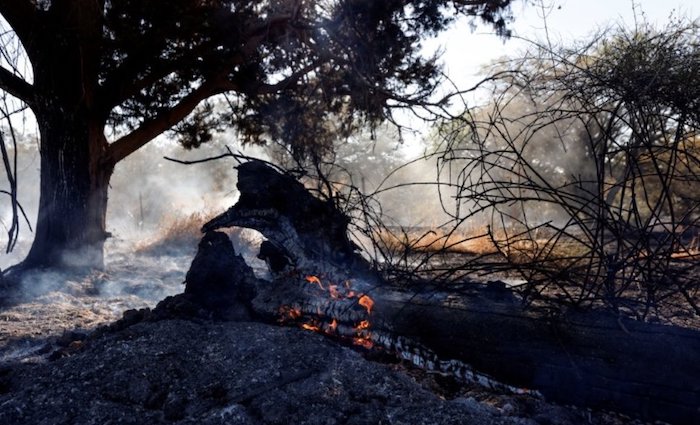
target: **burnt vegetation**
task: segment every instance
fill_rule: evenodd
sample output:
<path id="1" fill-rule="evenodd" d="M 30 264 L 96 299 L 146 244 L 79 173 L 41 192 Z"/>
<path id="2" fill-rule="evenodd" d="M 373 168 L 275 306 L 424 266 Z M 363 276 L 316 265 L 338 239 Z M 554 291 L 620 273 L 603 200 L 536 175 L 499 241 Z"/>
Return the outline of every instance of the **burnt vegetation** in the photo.
<path id="1" fill-rule="evenodd" d="M 635 29 L 610 30 L 574 47 L 561 47 L 534 43 L 522 56 L 495 63 L 485 87 L 490 91 L 488 104 L 447 119 L 434 131 L 434 144 L 425 156 L 434 162 L 438 179 L 435 183 L 446 218 L 443 225 L 432 229 L 392 226 L 380 219 L 379 204 L 355 195 L 354 208 L 360 212 L 363 233 L 373 241 L 373 252 L 388 274 L 403 285 L 418 277 L 448 285 L 470 275 L 518 278 L 520 284 L 515 288 L 534 306 L 584 309 L 601 308 L 636 319 L 687 317 L 699 314 L 698 237 L 700 178 L 698 122 L 700 83 L 694 70 L 699 64 L 697 23 L 680 20 L 660 29 L 645 24 Z"/>
<path id="2" fill-rule="evenodd" d="M 16 246 L 21 225 L 31 223 L 19 201 L 17 116 L 29 109 L 35 114 L 40 140 L 41 184 L 34 242 L 25 260 L 0 276 L 0 290 L 9 292 L 34 268 L 102 269 L 109 183 L 117 164 L 162 134 L 177 140 L 186 150 L 201 148 L 227 130 L 243 144 L 265 146 L 266 161 L 229 150 L 200 160 L 166 160 L 205 167 L 220 159 L 235 161 L 238 200 L 225 212 L 195 214 L 170 227 L 140 253 L 184 246 L 204 234 L 186 277 L 184 293 L 164 299 L 155 309 L 132 310 L 120 321 L 58 353 L 69 358 L 90 345 L 160 328 L 181 336 L 211 325 L 232 340 L 222 321 L 280 324 L 311 330 L 365 353 L 402 357 L 433 372 L 507 393 L 629 414 L 644 419 L 683 423 L 698 419 L 697 355 L 700 345 L 700 35 L 698 23 L 680 18 L 661 28 L 645 24 L 605 31 L 569 47 L 534 41 L 521 55 L 492 63 L 485 78 L 474 87 L 442 96 L 439 59 L 421 54 L 422 42 L 464 16 L 490 25 L 502 39 L 509 37 L 510 1 L 198 1 L 66 1 L 0 0 L 5 33 L 0 36 L 0 117 L 6 125 L 0 144 L 7 185 L 0 194 L 10 200 L 7 251 Z M 266 383 L 243 393 L 225 382 L 212 390 L 220 401 L 187 410 L 187 395 L 154 388 L 141 379 L 141 398 L 128 393 L 107 396 L 145 406 L 147 416 L 172 421 L 207 416 L 211 421 L 226 402 L 248 416 L 252 402 L 277 387 Z M 431 121 L 423 155 L 407 163 L 381 143 L 399 144 L 405 134 L 397 110 Z M 269 268 L 262 278 L 240 253 L 240 229 L 255 229 L 262 237 L 257 255 Z M 280 387 L 321 373 L 313 368 L 279 378 Z M 408 210 L 425 205 L 432 221 L 406 219 Z M 417 165 L 431 171 L 411 179 L 409 170 Z M 456 103 L 478 95 L 482 105 Z M 15 407 L 8 418 L 30 418 Z M 1 381 L 0 396 L 16 391 Z M 185 319 L 184 334 L 171 325 Z M 259 421 L 274 408 L 257 411 Z"/>

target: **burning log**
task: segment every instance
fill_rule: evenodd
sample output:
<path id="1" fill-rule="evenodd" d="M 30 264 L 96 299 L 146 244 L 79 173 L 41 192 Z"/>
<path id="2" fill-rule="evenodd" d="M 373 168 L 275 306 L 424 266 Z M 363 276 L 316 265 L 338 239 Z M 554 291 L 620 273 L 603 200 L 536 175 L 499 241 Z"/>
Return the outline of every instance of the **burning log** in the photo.
<path id="1" fill-rule="evenodd" d="M 503 285 L 467 284 L 459 294 L 443 292 L 435 288 L 425 288 L 420 292 L 408 292 L 386 286 L 355 251 L 346 234 L 348 220 L 330 204 L 313 197 L 298 181 L 259 162 L 248 162 L 239 167 L 240 202 L 204 226 L 205 240 L 215 240 L 217 245 L 202 243 L 195 261 L 208 266 L 188 272 L 188 284 L 203 269 L 212 276 L 225 276 L 234 272 L 227 261 L 207 261 L 208 251 L 220 245 L 231 255 L 228 247 L 213 230 L 227 226 L 249 227 L 261 231 L 280 256 L 288 257 L 297 273 L 278 273 L 272 283 L 249 276 L 237 283 L 245 286 L 241 291 L 230 290 L 231 302 L 246 305 L 259 319 L 297 325 L 366 347 L 390 351 L 423 367 L 516 392 L 535 390 L 555 402 L 619 411 L 648 420 L 661 420 L 677 423 L 700 423 L 700 331 L 624 320 L 604 313 L 572 313 L 555 316 L 535 312 L 524 307 L 517 296 Z M 205 284 L 201 290 L 219 290 Z"/>
<path id="2" fill-rule="evenodd" d="M 556 317 L 528 311 L 508 289 L 496 290 L 480 285 L 459 296 L 427 288 L 420 293 L 402 291 L 385 287 L 371 289 L 366 296 L 372 300 L 371 309 L 361 305 L 358 298 L 332 297 L 329 288 L 334 286 L 324 282 L 325 292 L 319 285 L 289 280 L 266 288 L 252 301 L 253 310 L 283 322 L 294 323 L 304 328 L 347 340 L 367 348 L 374 346 L 409 360 L 419 366 L 507 391 L 519 393 L 534 389 L 551 401 L 625 413 L 648 420 L 661 420 L 673 423 L 700 423 L 700 366 L 697 361 L 700 355 L 700 333 L 693 330 L 620 319 L 604 312 L 572 313 Z"/>

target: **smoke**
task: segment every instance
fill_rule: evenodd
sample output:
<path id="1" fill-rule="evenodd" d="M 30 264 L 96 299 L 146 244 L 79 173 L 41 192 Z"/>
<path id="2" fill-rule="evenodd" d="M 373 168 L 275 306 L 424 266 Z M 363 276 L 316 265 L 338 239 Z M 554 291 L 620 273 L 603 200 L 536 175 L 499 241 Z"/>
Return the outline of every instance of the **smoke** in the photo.
<path id="1" fill-rule="evenodd" d="M 398 131 L 390 126 L 383 126 L 373 131 L 367 130 L 339 145 L 335 161 L 349 173 L 352 183 L 366 195 L 374 197 L 381 206 L 381 210 L 386 224 L 409 227 L 424 226 L 434 226 L 447 220 L 449 216 L 444 212 L 451 207 L 440 202 L 442 197 L 449 197 L 449 190 L 438 185 L 438 163 L 437 156 L 432 154 L 436 148 L 427 140 L 412 144 L 402 142 Z"/>
<path id="2" fill-rule="evenodd" d="M 113 235 L 105 243 L 105 271 L 85 273 L 57 270 L 32 272 L 23 277 L 21 297 L 39 302 L 73 304 L 103 302 L 109 301 L 122 310 L 126 307 L 135 308 L 150 306 L 167 296 L 181 292 L 185 274 L 196 251 L 201 234 L 199 228 L 210 218 L 234 204 L 237 198 L 235 164 L 234 160 L 221 160 L 188 166 L 165 160 L 165 156 L 181 159 L 196 159 L 218 155 L 224 151 L 226 145 L 235 139 L 229 135 L 225 135 L 195 151 L 186 151 L 175 142 L 164 140 L 156 140 L 117 165 L 110 183 L 106 230 Z M 38 208 L 39 167 L 40 161 L 36 137 L 29 135 L 20 138 L 17 146 L 19 199 L 34 229 Z M 22 260 L 29 250 L 34 235 L 26 223 L 22 223 L 19 242 L 13 252 L 0 255 L 0 268 L 4 269 Z M 230 233 L 238 251 L 242 251 L 254 266 L 261 266 L 253 260 L 256 246 L 262 241 L 260 235 L 251 231 L 239 231 Z M 3 198 L 0 203 L 0 219 L 3 226 L 10 222 L 11 214 L 9 200 Z M 259 156 L 263 154 L 259 149 L 248 149 L 245 153 Z M 8 183 L 1 180 L 0 188 Z"/>
<path id="3" fill-rule="evenodd" d="M 26 295 L 33 298 L 63 291 L 77 296 L 81 294 L 112 299 L 135 297 L 143 302 L 152 303 L 182 290 L 181 283 L 197 248 L 202 224 L 233 205 L 237 199 L 235 162 L 232 158 L 191 165 L 185 165 L 166 160 L 165 156 L 186 160 L 198 159 L 220 155 L 229 144 L 236 150 L 235 135 L 224 134 L 196 150 L 186 151 L 175 142 L 162 139 L 152 142 L 118 164 L 111 179 L 107 217 L 107 231 L 112 234 L 105 246 L 106 271 L 105 275 L 76 277 L 60 272 L 44 273 L 28 276 L 25 281 Z M 337 145 L 335 161 L 345 171 L 333 178 L 353 184 L 365 194 L 372 195 L 381 207 L 382 217 L 386 225 L 412 228 L 433 228 L 449 221 L 457 205 L 454 187 L 438 186 L 439 155 L 429 155 L 440 147 L 436 144 L 425 143 L 418 150 L 401 144 L 399 134 L 390 125 L 371 131 L 367 130 Z M 18 168 L 21 202 L 32 221 L 37 216 L 39 164 L 36 139 L 25 137 L 18 147 L 20 164 Z M 255 257 L 263 236 L 253 231 L 234 229 L 229 232 L 236 249 L 261 276 L 265 273 L 264 264 Z M 21 260 L 29 249 L 33 236 L 25 225 L 17 248 L 9 255 L 0 255 L 0 267 L 5 268 Z M 243 152 L 248 155 L 265 159 L 275 158 L 275 152 L 268 148 L 248 147 Z M 0 212 L 5 221 L 10 211 L 3 202 Z"/>
<path id="4" fill-rule="evenodd" d="M 8 148 L 10 159 L 17 153 L 17 162 L 16 177 L 18 193 L 18 199 L 31 223 L 27 224 L 24 219 L 20 216 L 20 225 L 19 240 L 13 251 L 9 255 L 5 253 L 7 241 L 7 231 L 12 221 L 11 199 L 6 194 L 0 194 L 0 228 L 3 232 L 0 237 L 2 252 L 0 256 L 0 268 L 4 269 L 8 266 L 15 263 L 23 258 L 29 250 L 32 238 L 30 228 L 34 228 L 38 206 L 38 195 L 40 159 L 38 151 L 38 142 L 35 136 L 16 133 L 17 141 L 16 153 L 11 144 Z M 9 188 L 7 177 L 3 171 L 0 175 L 0 189 L 5 190 Z"/>
<path id="5" fill-rule="evenodd" d="M 175 220 L 198 213 L 204 215 L 213 214 L 231 205 L 238 196 L 235 187 L 236 179 L 233 160 L 223 160 L 208 162 L 204 164 L 187 166 L 163 159 L 167 156 L 185 160 L 215 156 L 224 151 L 226 141 L 223 137 L 196 150 L 186 151 L 175 142 L 157 140 L 146 146 L 118 164 L 112 177 L 107 219 L 108 230 L 121 239 L 136 241 L 150 237 L 162 230 Z"/>

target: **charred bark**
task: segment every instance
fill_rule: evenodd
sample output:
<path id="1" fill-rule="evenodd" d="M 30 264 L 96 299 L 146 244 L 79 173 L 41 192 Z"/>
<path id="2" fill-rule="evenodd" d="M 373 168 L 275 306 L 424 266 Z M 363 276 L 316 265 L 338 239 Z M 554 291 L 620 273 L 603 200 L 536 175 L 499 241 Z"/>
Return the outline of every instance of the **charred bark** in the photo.
<path id="1" fill-rule="evenodd" d="M 199 244 L 198 251 L 186 276 L 186 287 L 184 293 L 190 296 L 193 301 L 210 310 L 231 319 L 249 319 L 249 305 L 256 292 L 256 279 L 252 270 L 245 262 L 241 256 L 237 255 L 229 238 L 224 233 L 211 231 L 205 234 Z"/>
<path id="2" fill-rule="evenodd" d="M 259 231 L 271 242 L 260 255 L 268 257 L 272 248 L 276 251 L 274 255 L 276 261 L 284 258 L 288 259 L 292 267 L 309 273 L 333 275 L 339 277 L 343 275 L 345 270 L 352 270 L 353 276 L 376 282 L 380 280 L 368 264 L 356 251 L 356 246 L 348 239 L 347 228 L 350 220 L 333 205 L 332 201 L 322 201 L 311 194 L 301 183 L 291 176 L 277 171 L 260 161 L 249 161 L 238 166 L 238 180 L 237 187 L 241 195 L 239 201 L 227 211 L 211 220 L 202 227 L 204 232 L 232 226 L 250 228 Z"/>
<path id="3" fill-rule="evenodd" d="M 109 235 L 106 231 L 106 216 L 109 181 L 115 166 L 102 155 L 108 145 L 99 126 L 90 126 L 87 122 L 79 123 L 61 122 L 60 117 L 49 117 L 40 122 L 41 138 L 41 161 L 39 211 L 34 242 L 21 268 L 58 267 L 72 266 L 101 268 L 103 264 L 103 248 L 105 240 Z"/>
<path id="4" fill-rule="evenodd" d="M 99 2 L 80 1 L 64 3 L 36 17 L 42 30 L 33 34 L 32 42 L 25 46 L 34 69 L 33 96 L 31 103 L 39 127 L 41 160 L 39 209 L 34 240 L 28 256 L 15 271 L 36 268 L 74 266 L 102 268 L 103 264 L 103 245 L 108 235 L 105 224 L 109 181 L 116 163 L 109 151 L 109 145 L 104 134 L 106 115 L 101 112 L 103 105 L 97 95 L 102 29 L 102 10 Z"/>
<path id="5" fill-rule="evenodd" d="M 535 390 L 551 401 L 603 410 L 617 411 L 649 421 L 660 420 L 672 423 L 698 423 L 700 419 L 700 366 L 700 331 L 622 319 L 604 312 L 571 313 L 553 316 L 528 310 L 510 290 L 475 283 L 460 294 L 448 293 L 435 288 L 425 288 L 419 292 L 408 292 L 384 286 L 371 288 L 364 292 L 374 301 L 370 312 L 360 304 L 358 297 L 332 296 L 328 288 L 333 282 L 324 282 L 324 289 L 302 279 L 280 278 L 272 285 L 261 284 L 251 306 L 257 314 L 279 322 L 290 323 L 363 345 L 386 350 L 419 366 L 502 390 L 517 392 Z M 353 282 L 353 287 L 361 287 L 361 282 Z"/>
<path id="6" fill-rule="evenodd" d="M 419 292 L 408 292 L 381 285 L 378 276 L 367 271 L 369 267 L 354 251 L 345 233 L 347 221 L 341 214 L 312 196 L 295 180 L 256 161 L 239 166 L 240 201 L 228 211 L 205 225 L 205 230 L 231 225 L 253 228 L 260 231 L 294 260 L 299 273 L 278 274 L 274 282 L 251 279 L 256 294 L 253 298 L 234 301 L 246 303 L 256 316 L 271 321 L 294 324 L 368 347 L 372 346 L 392 352 L 419 365 L 445 373 L 514 391 L 524 388 L 534 389 L 555 402 L 618 411 L 647 420 L 660 420 L 676 423 L 696 423 L 700 421 L 700 332 L 692 330 L 621 319 L 603 312 L 571 313 L 553 316 L 526 308 L 518 297 L 502 284 L 465 284 L 459 293 L 426 288 Z"/>

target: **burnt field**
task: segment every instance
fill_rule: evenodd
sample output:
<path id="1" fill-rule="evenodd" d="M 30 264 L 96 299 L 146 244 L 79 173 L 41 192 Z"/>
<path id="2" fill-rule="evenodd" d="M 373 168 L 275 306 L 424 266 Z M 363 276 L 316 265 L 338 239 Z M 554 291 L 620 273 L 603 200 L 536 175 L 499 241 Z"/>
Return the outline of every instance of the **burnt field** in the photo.
<path id="1" fill-rule="evenodd" d="M 629 250 L 626 258 L 617 259 L 615 269 L 611 270 L 610 257 L 600 255 L 580 229 L 555 229 L 542 227 L 524 230 L 511 227 L 497 232 L 484 227 L 465 230 L 452 228 L 445 229 L 388 227 L 375 236 L 391 264 L 384 266 L 396 285 L 406 287 L 421 281 L 458 291 L 473 282 L 501 281 L 535 307 L 556 309 L 593 309 L 612 310 L 621 315 L 641 320 L 696 328 L 700 292 L 698 288 L 698 260 L 700 256 L 697 231 L 687 231 L 676 234 L 663 230 L 654 230 L 642 235 L 629 234 L 618 236 L 608 234 L 601 244 L 609 249 L 620 246 Z M 659 279 L 660 274 L 646 273 L 644 269 L 652 269 L 656 267 L 667 274 L 665 279 Z M 648 284 L 654 278 L 659 284 Z"/>
<path id="2" fill-rule="evenodd" d="M 282 1 L 182 0 L 116 1 L 0 0 L 0 242 L 0 424 L 251 424 L 367 425 L 492 424 L 535 425 L 700 424 L 700 23 L 692 8 L 658 3 L 647 12 L 635 1 L 626 16 L 615 2 L 586 3 L 502 0 L 379 1 L 367 0 Z M 619 15 L 619 22 L 603 22 L 602 17 Z"/>

